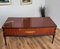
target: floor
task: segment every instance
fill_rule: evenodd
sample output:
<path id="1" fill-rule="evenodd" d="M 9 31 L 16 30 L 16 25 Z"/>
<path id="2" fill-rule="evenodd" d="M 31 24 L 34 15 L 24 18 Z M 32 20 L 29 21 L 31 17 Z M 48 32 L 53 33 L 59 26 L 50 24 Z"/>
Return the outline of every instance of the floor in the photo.
<path id="1" fill-rule="evenodd" d="M 52 36 L 46 36 L 34 37 L 7 37 L 7 40 L 6 38 L 7 42 L 7 46 L 5 46 L 3 35 L 3 33 L 1 29 L 0 32 L 0 49 L 60 49 L 60 29 L 58 29 L 56 30 L 56 34 L 53 45 L 51 42 L 52 40 Z"/>

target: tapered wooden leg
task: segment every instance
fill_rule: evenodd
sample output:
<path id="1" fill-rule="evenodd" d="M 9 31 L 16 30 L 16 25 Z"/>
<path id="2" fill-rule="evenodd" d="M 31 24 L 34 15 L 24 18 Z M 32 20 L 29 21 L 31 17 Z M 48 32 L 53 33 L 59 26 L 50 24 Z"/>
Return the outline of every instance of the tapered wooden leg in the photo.
<path id="1" fill-rule="evenodd" d="M 6 36 L 4 36 L 5 45 L 7 45 L 6 38 Z"/>
<path id="2" fill-rule="evenodd" d="M 52 45 L 54 40 L 55 34 L 55 32 L 52 39 Z"/>
<path id="3" fill-rule="evenodd" d="M 6 38 L 4 30 L 4 27 L 3 29 L 3 33 L 5 44 L 6 45 L 7 45 Z"/>

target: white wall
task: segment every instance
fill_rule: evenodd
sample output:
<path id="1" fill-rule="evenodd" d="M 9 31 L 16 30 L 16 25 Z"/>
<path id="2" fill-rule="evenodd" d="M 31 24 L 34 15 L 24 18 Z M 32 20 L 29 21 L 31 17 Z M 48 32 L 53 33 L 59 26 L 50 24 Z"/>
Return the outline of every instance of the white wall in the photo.
<path id="1" fill-rule="evenodd" d="M 60 27 L 60 0 L 45 0 L 46 10 L 46 15 L 50 16 L 57 25 L 59 29 Z"/>
<path id="2" fill-rule="evenodd" d="M 39 8 L 42 4 L 44 6 L 45 4 L 46 8 L 46 15 L 51 17 L 56 24 L 57 24 L 58 28 L 60 28 L 60 21 L 59 23 L 60 17 L 60 0 L 32 0 L 32 4 L 30 5 L 20 5 L 20 0 L 12 0 L 12 4 L 10 5 L 6 5 L 0 6 L 0 29 L 8 17 L 39 17 L 40 16 L 39 9 Z"/>
<path id="3" fill-rule="evenodd" d="M 39 9 L 41 6 L 41 5 L 44 6 L 45 4 L 45 0 L 32 0 L 32 4 L 30 5 L 22 5 L 20 4 L 20 0 L 12 0 L 12 4 L 10 5 L 6 5 L 0 6 L 0 29 L 8 17 L 39 17 L 40 16 Z"/>

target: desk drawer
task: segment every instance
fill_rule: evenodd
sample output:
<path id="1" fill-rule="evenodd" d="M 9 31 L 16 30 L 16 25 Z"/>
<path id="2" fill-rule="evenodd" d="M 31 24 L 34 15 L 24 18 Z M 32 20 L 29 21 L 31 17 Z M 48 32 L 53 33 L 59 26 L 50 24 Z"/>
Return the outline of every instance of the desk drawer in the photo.
<path id="1" fill-rule="evenodd" d="M 54 34 L 55 30 L 55 28 L 33 28 L 35 29 L 31 28 L 33 29 L 4 29 L 5 35 L 45 35 L 48 34 L 46 35 L 50 34 Z"/>

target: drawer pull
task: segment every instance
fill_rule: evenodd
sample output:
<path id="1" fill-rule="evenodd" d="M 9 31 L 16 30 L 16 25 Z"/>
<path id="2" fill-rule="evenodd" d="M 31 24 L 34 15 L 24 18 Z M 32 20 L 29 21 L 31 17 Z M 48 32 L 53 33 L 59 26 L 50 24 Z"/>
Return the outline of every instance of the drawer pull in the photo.
<path id="1" fill-rule="evenodd" d="M 37 31 L 25 31 L 25 33 L 35 33 Z"/>

